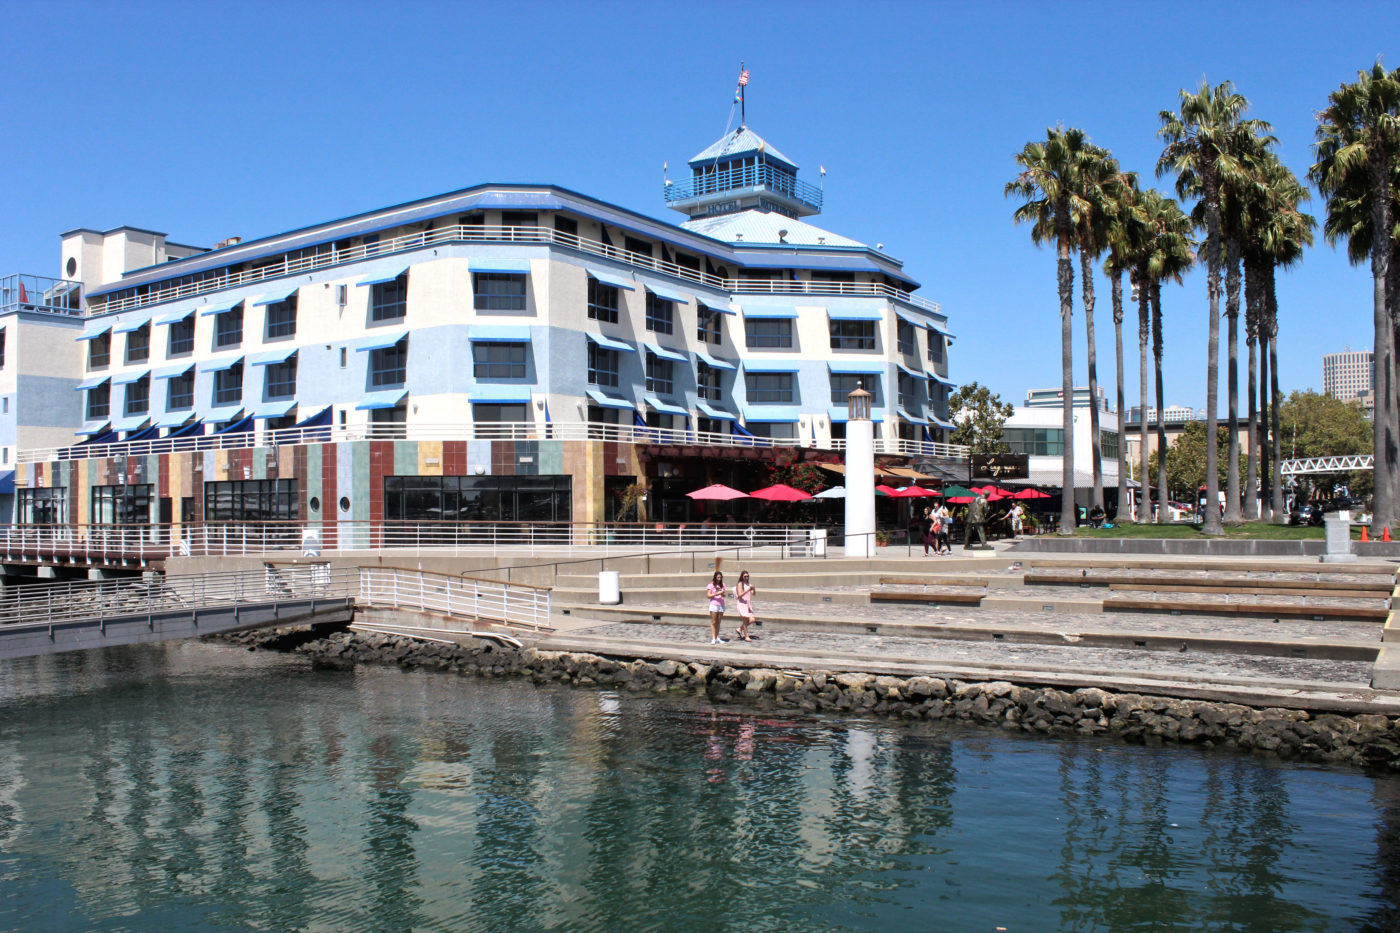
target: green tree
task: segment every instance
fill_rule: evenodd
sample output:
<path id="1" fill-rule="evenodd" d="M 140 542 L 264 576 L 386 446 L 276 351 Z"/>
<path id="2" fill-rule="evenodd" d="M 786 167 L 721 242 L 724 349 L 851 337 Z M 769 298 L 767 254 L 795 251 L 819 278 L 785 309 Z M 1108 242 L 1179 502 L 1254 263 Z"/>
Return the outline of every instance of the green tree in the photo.
<path id="1" fill-rule="evenodd" d="M 974 454 L 1009 452 L 1010 448 L 1002 439 L 1004 422 L 1014 411 L 1013 406 L 1002 402 L 999 396 L 974 381 L 960 386 L 949 398 L 950 417 L 956 426 L 950 443 L 968 446 Z"/>
<path id="2" fill-rule="evenodd" d="M 1182 433 L 1170 443 L 1166 453 L 1167 499 L 1195 503 L 1200 489 L 1209 486 L 1207 471 L 1212 465 L 1217 469 L 1216 500 L 1227 469 L 1228 440 L 1225 427 L 1217 427 L 1215 457 L 1210 457 L 1206 442 L 1207 426 L 1204 422 L 1193 421 L 1186 424 Z M 1149 460 L 1149 478 L 1154 481 L 1160 479 L 1158 451 L 1154 451 Z M 1165 510 L 1159 510 L 1158 522 L 1171 520 Z M 1161 495 L 1159 482 L 1159 500 Z"/>
<path id="3" fill-rule="evenodd" d="M 1082 130 L 1061 128 L 1048 128 L 1045 142 L 1030 142 L 1014 157 L 1022 171 L 1004 187 L 1004 195 L 1022 198 L 1024 202 L 1013 214 L 1016 223 L 1031 223 L 1032 240 L 1036 245 L 1053 240 L 1057 258 L 1057 285 L 1061 320 L 1063 405 L 1062 410 L 1064 437 L 1073 437 L 1072 303 L 1073 295 L 1073 268 L 1070 255 L 1075 243 L 1075 216 L 1084 209 L 1079 194 L 1079 175 L 1081 155 L 1090 144 Z M 1073 535 L 1077 527 L 1073 496 L 1067 492 L 1074 488 L 1073 447 L 1066 443 L 1063 459 L 1062 488 L 1068 493 L 1061 497 L 1060 534 Z"/>
<path id="4" fill-rule="evenodd" d="M 1242 119 L 1249 103 L 1227 81 L 1213 88 L 1203 79 L 1195 93 L 1180 89 L 1180 111 L 1161 110 L 1159 136 L 1167 142 L 1156 168 L 1159 176 L 1171 170 L 1177 174 L 1177 194 L 1184 198 L 1198 194 L 1204 206 L 1209 302 L 1206 403 L 1208 433 L 1213 433 L 1217 423 L 1219 367 L 1219 327 L 1223 239 L 1221 210 L 1222 188 L 1246 183 L 1246 171 L 1238 155 L 1240 134 L 1263 135 L 1269 126 L 1261 121 Z M 1205 471 L 1208 499 L 1215 502 L 1219 496 L 1214 446 L 1207 445 L 1206 455 L 1211 462 Z M 1219 511 L 1207 508 L 1202 529 L 1206 534 L 1217 535 L 1222 533 Z"/>
<path id="5" fill-rule="evenodd" d="M 1309 391 L 1292 392 L 1280 407 L 1280 420 L 1291 457 L 1306 458 L 1369 453 L 1373 448 L 1373 427 L 1358 402 L 1339 400 L 1330 395 Z M 1349 485 L 1354 495 L 1365 495 L 1372 490 L 1373 483 L 1368 473 L 1359 471 L 1350 475 Z"/>
<path id="6" fill-rule="evenodd" d="M 1318 116 L 1316 160 L 1308 175 L 1328 200 L 1327 236 L 1351 235 L 1333 225 L 1334 206 L 1355 208 L 1363 203 L 1369 216 L 1371 270 L 1373 278 L 1373 365 L 1375 369 L 1373 531 L 1396 525 L 1400 487 L 1400 435 L 1396 411 L 1395 308 L 1390 307 L 1389 270 L 1395 251 L 1395 237 L 1386 235 L 1393 227 L 1395 164 L 1400 157 L 1400 72 L 1387 73 L 1378 61 L 1371 69 L 1358 72 L 1358 80 L 1329 94 L 1329 104 Z"/>

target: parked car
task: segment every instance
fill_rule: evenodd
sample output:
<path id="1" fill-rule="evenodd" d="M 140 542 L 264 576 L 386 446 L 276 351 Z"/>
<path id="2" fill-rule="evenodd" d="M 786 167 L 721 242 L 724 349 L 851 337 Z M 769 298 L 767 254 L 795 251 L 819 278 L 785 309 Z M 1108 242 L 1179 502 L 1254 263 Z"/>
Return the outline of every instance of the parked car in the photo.
<path id="1" fill-rule="evenodd" d="M 1301 504 L 1294 507 L 1289 517 L 1289 524 L 1298 526 L 1307 525 L 1322 525 L 1322 510 L 1316 506 L 1309 504 Z"/>

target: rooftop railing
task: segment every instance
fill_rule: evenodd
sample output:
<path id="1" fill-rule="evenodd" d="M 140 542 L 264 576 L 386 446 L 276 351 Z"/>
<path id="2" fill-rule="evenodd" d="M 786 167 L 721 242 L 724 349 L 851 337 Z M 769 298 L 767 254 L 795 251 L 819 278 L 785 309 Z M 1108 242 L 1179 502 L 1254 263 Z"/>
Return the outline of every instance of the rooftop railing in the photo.
<path id="1" fill-rule="evenodd" d="M 563 247 L 729 293 L 768 293 L 873 297 L 892 299 L 941 316 L 939 304 L 880 282 L 863 283 L 804 281 L 759 281 L 722 277 L 547 227 L 453 225 L 339 250 L 333 246 L 284 256 L 281 260 L 234 272 L 223 270 L 198 275 L 198 281 L 137 286 L 139 293 L 118 297 L 118 291 L 89 299 L 88 315 L 114 313 L 204 295 L 228 289 L 384 256 L 452 243 L 503 242 Z"/>
<path id="2" fill-rule="evenodd" d="M 322 443 L 371 440 L 462 441 L 481 440 L 522 441 L 559 440 L 564 441 L 601 440 L 633 445 L 694 446 L 729 448 L 806 448 L 841 451 L 846 447 L 843 439 L 820 442 L 812 438 L 768 438 L 727 433 L 645 427 L 592 422 L 532 423 L 424 424 L 408 423 L 308 427 L 154 439 L 19 450 L 15 458 L 24 464 L 225 449 L 271 448 Z M 874 451 L 878 454 L 965 461 L 969 452 L 966 446 L 933 442 L 876 437 Z"/>
<path id="3" fill-rule="evenodd" d="M 9 313 L 18 311 L 54 314 L 71 317 L 83 317 L 82 287 L 80 282 L 29 274 L 13 274 L 0 277 L 0 313 Z"/>
<path id="4" fill-rule="evenodd" d="M 664 192 L 666 203 L 688 200 L 705 195 L 744 189 L 761 188 L 787 196 L 820 211 L 824 194 L 820 188 L 799 180 L 792 174 L 765 163 L 757 165 L 733 168 L 715 172 L 703 172 L 687 180 L 666 183 Z"/>

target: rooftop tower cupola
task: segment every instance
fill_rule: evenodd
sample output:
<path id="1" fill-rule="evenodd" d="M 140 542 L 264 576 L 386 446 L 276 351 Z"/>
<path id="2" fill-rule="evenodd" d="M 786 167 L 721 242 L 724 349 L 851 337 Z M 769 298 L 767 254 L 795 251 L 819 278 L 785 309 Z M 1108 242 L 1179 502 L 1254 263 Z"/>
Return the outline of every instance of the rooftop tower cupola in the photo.
<path id="1" fill-rule="evenodd" d="M 742 69 L 735 96 L 735 104 L 741 111 L 740 127 L 722 137 L 688 161 L 692 176 L 686 181 L 665 181 L 664 195 L 668 206 L 695 219 L 754 210 L 798 218 L 821 213 L 822 189 L 797 179 L 798 166 L 749 128 L 743 119 L 748 72 Z"/>

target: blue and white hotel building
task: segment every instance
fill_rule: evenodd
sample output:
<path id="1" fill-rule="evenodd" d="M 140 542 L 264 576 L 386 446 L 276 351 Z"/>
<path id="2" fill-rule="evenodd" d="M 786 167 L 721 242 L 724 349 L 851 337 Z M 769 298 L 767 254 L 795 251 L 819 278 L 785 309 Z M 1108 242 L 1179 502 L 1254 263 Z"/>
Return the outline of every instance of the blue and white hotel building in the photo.
<path id="1" fill-rule="evenodd" d="M 159 233 L 131 228 L 71 231 L 62 237 L 62 274 L 81 286 L 80 371 L 69 373 L 83 416 L 70 445 L 18 451 L 16 521 L 115 524 L 261 521 L 322 522 L 463 519 L 590 522 L 610 519 L 618 488 L 640 482 L 656 490 L 651 513 L 688 507 L 677 493 L 723 478 L 725 461 L 791 448 L 799 458 L 838 461 L 844 437 L 846 396 L 859 385 L 874 394 L 877 451 L 896 463 L 960 460 L 965 451 L 947 445 L 950 336 L 946 317 L 895 257 L 807 222 L 821 208 L 823 192 L 798 178 L 798 166 L 745 126 L 693 157 L 688 178 L 665 183 L 665 202 L 687 218 L 672 224 L 551 185 L 487 184 L 264 237 L 203 249 L 170 243 Z"/>

